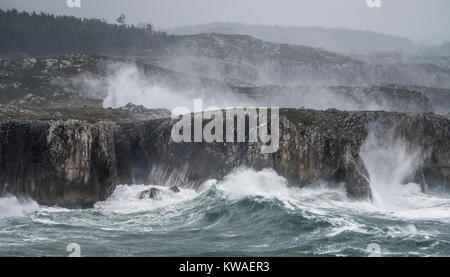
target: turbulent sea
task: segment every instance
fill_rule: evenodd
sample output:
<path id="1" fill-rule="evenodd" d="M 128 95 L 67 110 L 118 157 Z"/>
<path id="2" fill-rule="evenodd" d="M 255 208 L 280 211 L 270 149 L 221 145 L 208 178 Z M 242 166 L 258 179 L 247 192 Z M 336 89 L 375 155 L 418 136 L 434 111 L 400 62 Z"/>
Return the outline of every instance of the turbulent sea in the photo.
<path id="1" fill-rule="evenodd" d="M 79 244 L 81 256 L 367 256 L 371 255 L 392 256 L 450 256 L 450 200 L 444 192 L 436 195 L 422 193 L 418 184 L 403 185 L 395 187 L 396 197 L 386 197 L 378 195 L 380 203 L 375 201 L 353 201 L 348 199 L 343 186 L 320 183 L 308 188 L 289 188 L 286 180 L 269 169 L 258 171 L 245 168 L 238 168 L 221 181 L 210 180 L 200 192 L 184 189 L 176 195 L 166 187 L 158 187 L 164 192 L 161 202 L 150 199 L 138 199 L 138 193 L 149 187 L 143 185 L 119 186 L 108 200 L 97 203 L 93 209 L 77 210 L 40 206 L 32 201 L 19 201 L 14 197 L 0 198 L 0 256 L 68 256 L 67 246 L 72 243 Z"/>

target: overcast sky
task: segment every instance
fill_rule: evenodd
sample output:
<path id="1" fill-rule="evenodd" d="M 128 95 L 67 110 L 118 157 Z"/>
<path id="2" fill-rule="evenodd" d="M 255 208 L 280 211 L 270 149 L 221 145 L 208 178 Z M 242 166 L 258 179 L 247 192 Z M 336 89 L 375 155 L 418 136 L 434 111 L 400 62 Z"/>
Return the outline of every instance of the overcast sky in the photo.
<path id="1" fill-rule="evenodd" d="M 158 28 L 165 28 L 193 24 L 215 22 L 238 22 L 250 24 L 318 26 L 331 27 L 343 27 L 352 29 L 369 30 L 408 37 L 419 41 L 430 40 L 434 42 L 445 40 L 450 40 L 450 0 L 381 0 L 381 8 L 369 8 L 364 0 L 81 0 L 81 8 L 69 8 L 66 4 L 66 0 L 0 0 L 0 9 L 7 9 L 14 8 L 21 10 L 72 15 L 84 17 L 103 18 L 112 23 L 123 12 L 127 18 L 127 23 L 132 24 L 151 21 Z"/>

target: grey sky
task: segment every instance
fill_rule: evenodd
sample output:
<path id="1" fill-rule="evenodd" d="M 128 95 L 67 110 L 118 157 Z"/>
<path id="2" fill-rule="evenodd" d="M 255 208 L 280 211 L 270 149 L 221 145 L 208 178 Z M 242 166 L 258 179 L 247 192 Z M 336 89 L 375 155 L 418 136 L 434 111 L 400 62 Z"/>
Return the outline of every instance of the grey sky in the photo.
<path id="1" fill-rule="evenodd" d="M 0 9 L 6 9 L 15 8 L 19 10 L 34 11 L 38 12 L 42 11 L 54 14 L 63 14 L 87 17 L 105 18 L 108 22 L 113 22 L 123 12 L 127 17 L 127 23 L 133 24 L 150 21 L 158 28 L 175 27 L 190 24 L 206 23 L 218 21 L 223 22 L 238 22 L 250 24 L 319 26 L 330 27 L 343 27 L 353 29 L 368 30 L 409 37 L 416 40 L 429 40 L 435 42 L 446 40 L 450 40 L 450 0 L 381 0 L 382 8 L 368 8 L 365 0 L 81 0 L 82 8 L 68 8 L 65 0 L 0 0 Z"/>

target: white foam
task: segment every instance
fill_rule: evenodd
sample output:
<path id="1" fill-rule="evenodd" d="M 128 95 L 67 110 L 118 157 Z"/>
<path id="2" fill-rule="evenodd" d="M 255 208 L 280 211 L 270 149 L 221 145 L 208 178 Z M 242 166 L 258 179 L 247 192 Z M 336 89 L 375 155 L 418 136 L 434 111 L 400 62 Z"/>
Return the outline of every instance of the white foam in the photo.
<path id="1" fill-rule="evenodd" d="M 236 168 L 233 172 L 226 176 L 222 181 L 218 183 L 217 188 L 222 191 L 225 197 L 231 200 L 235 200 L 247 197 L 248 196 L 261 197 L 270 199 L 289 200 L 290 191 L 287 185 L 287 180 L 279 175 L 272 169 L 265 169 L 261 171 L 257 171 L 246 168 Z"/>
<path id="2" fill-rule="evenodd" d="M 394 129 L 383 131 L 375 125 L 369 127 L 369 132 L 367 137 L 361 147 L 360 155 L 369 174 L 368 178 L 371 188 L 373 200 L 373 204 L 381 211 L 391 216 L 409 219 L 434 219 L 450 221 L 450 199 L 443 196 L 429 195 L 423 192 L 419 184 L 413 183 L 405 183 L 405 180 L 412 176 L 422 162 L 422 149 L 415 148 L 406 141 L 395 136 Z"/>
<path id="3" fill-rule="evenodd" d="M 150 211 L 170 206 L 174 204 L 194 198 L 198 195 L 194 190 L 180 188 L 180 193 L 175 193 L 169 190 L 169 187 L 157 186 L 135 185 L 127 186 L 129 185 L 119 185 L 112 195 L 105 201 L 96 203 L 95 208 L 109 213 L 128 214 Z M 161 200 L 147 199 L 139 199 L 139 196 L 142 191 L 150 189 L 151 186 L 162 191 Z"/>
<path id="4" fill-rule="evenodd" d="M 420 149 L 415 149 L 409 146 L 407 142 L 399 138 L 395 138 L 394 130 L 384 131 L 378 130 L 376 126 L 371 126 L 367 137 L 361 147 L 360 154 L 369 175 L 369 182 L 371 187 L 374 204 L 381 209 L 392 210 L 402 209 L 409 204 L 407 199 L 401 196 L 407 193 L 407 195 L 416 193 L 418 189 L 412 185 L 408 187 L 404 187 L 404 181 L 414 173 L 420 164 L 421 160 L 421 153 Z"/>
<path id="5" fill-rule="evenodd" d="M 323 216 L 336 227 L 335 234 L 348 230 L 363 230 L 363 226 L 353 220 L 353 216 L 357 215 L 371 216 L 379 218 L 390 218 L 422 220 L 436 220 L 450 222 L 450 199 L 426 194 L 422 192 L 419 185 L 412 183 L 397 186 L 387 191 L 382 191 L 382 195 L 387 192 L 392 193 L 387 200 L 383 198 L 384 203 L 383 207 L 368 201 L 356 201 L 347 198 L 346 191 L 344 185 L 331 187 L 326 182 L 320 182 L 315 185 L 303 188 L 289 187 L 286 179 L 280 176 L 273 169 L 265 169 L 261 171 L 241 167 L 236 169 L 215 185 L 226 199 L 237 200 L 247 197 L 258 197 L 266 199 L 278 199 L 288 208 L 304 211 L 303 215 L 308 218 L 313 218 Z M 336 213 L 341 213 L 341 217 L 335 217 Z"/>
<path id="6" fill-rule="evenodd" d="M 23 200 L 19 201 L 16 197 L 5 197 L 0 199 L 0 218 L 15 217 L 22 217 L 34 212 L 38 210 L 39 208 L 38 204 L 34 201 L 30 200 Z"/>

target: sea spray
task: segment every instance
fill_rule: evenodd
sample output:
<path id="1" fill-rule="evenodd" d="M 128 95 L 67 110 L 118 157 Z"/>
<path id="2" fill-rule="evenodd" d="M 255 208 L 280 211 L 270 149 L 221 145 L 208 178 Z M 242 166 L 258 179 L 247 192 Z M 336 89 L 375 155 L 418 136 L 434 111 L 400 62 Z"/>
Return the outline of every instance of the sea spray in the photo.
<path id="1" fill-rule="evenodd" d="M 181 193 L 172 193 L 167 186 L 155 186 L 164 193 L 161 200 L 139 199 L 139 193 L 155 185 L 120 185 L 107 201 L 97 203 L 92 209 L 74 210 L 53 207 L 37 206 L 29 213 L 18 213 L 14 217 L 0 218 L 0 255 L 27 256 L 67 256 L 66 248 L 69 243 L 78 243 L 84 256 L 205 256 L 209 255 L 230 256 L 368 256 L 367 245 L 375 242 L 380 245 L 382 256 L 399 255 L 449 255 L 450 243 L 448 225 L 450 221 L 450 199 L 442 198 L 423 194 L 415 183 L 405 185 L 412 203 L 401 210 L 392 212 L 380 209 L 365 201 L 348 200 L 344 185 L 328 184 L 322 181 L 305 188 L 290 187 L 284 178 L 271 169 L 257 170 L 242 167 L 236 169 L 221 180 L 209 180 L 203 184 L 201 192 L 181 188 Z M 15 202 L 15 208 L 20 210 L 25 203 Z"/>
<path id="2" fill-rule="evenodd" d="M 107 78 L 107 95 L 103 102 L 103 107 L 111 107 L 115 108 L 124 106 L 129 103 L 143 105 L 148 108 L 167 108 L 172 109 L 178 105 L 189 102 L 190 98 L 188 95 L 192 93 L 183 92 L 177 93 L 159 84 L 152 83 L 151 81 L 146 79 L 144 75 L 140 72 L 136 66 L 132 65 L 122 65 Z"/>
<path id="3" fill-rule="evenodd" d="M 231 173 L 225 177 L 223 181 L 219 182 L 218 187 L 223 193 L 226 198 L 234 200 L 246 197 L 259 197 L 271 199 L 288 200 L 290 192 L 288 186 L 287 180 L 279 175 L 272 169 L 265 169 L 261 171 L 257 171 L 243 167 L 241 167 L 236 169 Z"/>
<path id="4" fill-rule="evenodd" d="M 155 76 L 150 77 L 145 75 L 135 64 L 118 64 L 112 65 L 109 74 L 106 78 L 106 96 L 103 102 L 103 107 L 108 107 L 117 108 L 125 105 L 131 103 L 138 105 L 142 105 L 148 108 L 165 108 L 171 110 L 179 106 L 185 106 L 189 104 L 188 108 L 193 110 L 194 106 L 190 105 L 195 98 L 199 98 L 204 99 L 205 107 L 214 106 L 221 108 L 239 106 L 256 105 L 255 101 L 245 95 L 235 93 L 229 89 L 224 88 L 206 89 L 202 87 L 175 88 Z M 85 81 L 85 87 L 95 83 Z M 93 88 L 89 90 L 104 90 L 104 88 Z"/>
<path id="5" fill-rule="evenodd" d="M 404 185 L 416 171 L 422 161 L 422 150 L 409 145 L 407 141 L 397 136 L 395 127 L 386 130 L 376 123 L 368 126 L 369 131 L 367 137 L 363 143 L 360 150 L 360 154 L 368 173 L 369 182 L 371 187 L 373 202 L 377 207 L 390 209 L 401 208 L 404 203 L 400 203 L 401 199 L 401 194 L 407 189 Z"/>
<path id="6" fill-rule="evenodd" d="M 19 199 L 13 196 L 9 196 L 0 198 L 0 218 L 17 217 L 22 217 L 34 212 L 38 210 L 39 206 L 35 201 L 28 199 Z"/>
<path id="7" fill-rule="evenodd" d="M 193 76 L 189 76 L 190 80 L 187 85 L 181 86 L 175 82 L 169 82 L 157 74 L 147 74 L 135 64 L 129 63 L 112 63 L 106 66 L 106 77 L 101 81 L 96 77 L 88 75 L 82 75 L 72 80 L 72 85 L 81 89 L 87 96 L 102 99 L 104 108 L 117 108 L 131 103 L 149 108 L 165 109 L 172 110 L 176 107 L 189 105 L 190 111 L 194 108 L 191 104 L 193 99 L 200 98 L 204 100 L 205 107 L 215 106 L 220 108 L 239 107 L 276 106 L 288 108 L 294 108 L 303 107 L 312 109 L 323 110 L 334 108 L 341 110 L 381 110 L 396 111 L 396 105 L 392 104 L 392 100 L 386 97 L 382 91 L 368 97 L 360 97 L 361 91 L 357 91 L 351 94 L 339 93 L 330 88 L 315 86 L 300 89 L 296 87 L 283 86 L 275 87 L 265 86 L 249 90 L 235 91 L 222 84 L 215 83 L 208 86 L 200 85 L 202 81 Z M 420 107 L 414 108 L 409 109 L 420 111 Z"/>
<path id="8" fill-rule="evenodd" d="M 150 211 L 167 207 L 172 206 L 176 204 L 193 198 L 197 196 L 196 191 L 181 188 L 179 193 L 175 193 L 170 190 L 169 187 L 164 186 L 146 185 L 134 185 L 130 186 L 126 185 L 122 185 L 117 187 L 115 191 L 107 201 L 97 203 L 95 207 L 101 210 L 122 214 L 133 214 L 146 211 Z M 150 188 L 153 187 L 161 190 L 161 200 L 145 199 L 138 199 L 141 192 Z"/>

